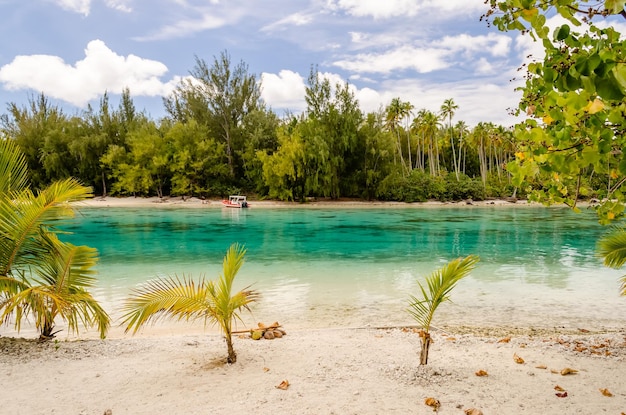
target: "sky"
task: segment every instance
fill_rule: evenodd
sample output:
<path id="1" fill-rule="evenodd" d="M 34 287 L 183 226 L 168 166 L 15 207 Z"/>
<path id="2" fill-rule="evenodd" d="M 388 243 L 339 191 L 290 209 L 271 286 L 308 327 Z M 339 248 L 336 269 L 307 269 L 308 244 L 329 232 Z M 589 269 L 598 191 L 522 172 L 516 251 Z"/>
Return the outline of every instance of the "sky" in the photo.
<path id="1" fill-rule="evenodd" d="M 458 106 L 453 122 L 461 120 L 471 127 L 482 121 L 509 126 L 516 122 L 508 110 L 516 107 L 521 95 L 514 87 L 521 85 L 519 67 L 536 45 L 516 33 L 503 33 L 479 20 L 486 8 L 483 0 L 0 0 L 0 114 L 6 113 L 9 102 L 24 106 L 41 92 L 68 114 L 82 113 L 90 103 L 96 109 L 104 91 L 109 94 L 111 104 L 117 106 L 123 88 L 128 88 L 137 108 L 156 120 L 166 115 L 162 99 L 193 70 L 197 57 L 210 64 L 224 51 L 230 55 L 233 65 L 244 62 L 261 83 L 263 100 L 278 114 L 299 113 L 305 109 L 305 86 L 311 69 L 315 68 L 334 82 L 349 83 L 362 110 L 368 112 L 384 108 L 396 97 L 413 105 L 416 113 L 421 109 L 438 112 L 444 100 L 452 98 Z"/>

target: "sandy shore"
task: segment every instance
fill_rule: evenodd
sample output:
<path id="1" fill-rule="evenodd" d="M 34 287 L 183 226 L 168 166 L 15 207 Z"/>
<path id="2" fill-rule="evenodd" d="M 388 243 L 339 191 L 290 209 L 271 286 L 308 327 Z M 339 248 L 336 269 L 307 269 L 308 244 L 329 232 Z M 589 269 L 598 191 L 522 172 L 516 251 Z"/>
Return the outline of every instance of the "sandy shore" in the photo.
<path id="1" fill-rule="evenodd" d="M 438 414 L 463 414 L 473 407 L 485 414 L 626 414 L 626 328 L 604 328 L 589 321 L 581 328 L 535 330 L 527 328 L 519 321 L 520 329 L 506 328 L 443 326 L 434 331 L 429 365 L 419 366 L 420 340 L 416 330 L 408 328 L 309 328 L 285 326 L 288 335 L 279 339 L 254 341 L 245 333 L 234 339 L 239 362 L 225 365 L 226 347 L 221 335 L 213 330 L 203 331 L 201 324 L 147 327 L 137 336 L 119 334 L 103 341 L 93 339 L 93 333 L 45 343 L 27 339 L 0 337 L 0 414 L 103 414 L 109 410 L 111 414 L 358 414 L 431 414 L 434 409 L 424 404 L 427 397 L 439 400 Z M 153 206 L 220 207 L 220 201 L 137 199 L 96 199 L 82 204 L 97 207 Z M 253 207 L 325 206 L 326 201 L 303 205 L 272 202 L 253 202 Z M 342 206 L 372 207 L 378 204 L 347 201 Z M 576 369 L 576 374 L 560 374 L 566 368 Z M 35 338 L 36 334 L 25 331 L 20 336 Z M 380 203 L 384 206 L 413 205 Z M 522 357 L 523 363 L 516 362 L 514 356 Z M 0 334 L 11 335 L 4 327 Z M 285 380 L 289 387 L 278 388 Z M 493 200 L 494 204 L 510 204 Z"/>
<path id="2" fill-rule="evenodd" d="M 185 335 L 46 343 L 0 338 L 2 414 L 103 414 L 109 409 L 113 415 L 130 414 L 428 414 L 434 410 L 424 403 L 430 396 L 440 402 L 439 414 L 458 414 L 475 407 L 485 414 L 620 414 L 626 411 L 626 332 L 595 334 L 548 334 L 511 336 L 435 332 L 428 366 L 419 366 L 419 336 L 412 329 L 340 329 L 291 331 L 286 327 L 288 334 L 280 339 L 254 341 L 244 334 L 234 340 L 239 362 L 232 365 L 224 365 L 226 346 L 218 334 Z M 578 370 L 575 374 L 561 375 L 565 368 Z M 285 389 L 277 388 L 284 380 L 290 385 Z M 514 356 L 522 358 L 525 363 L 516 363 Z M 477 376 L 478 371 L 485 371 L 487 376 Z"/>
<path id="3" fill-rule="evenodd" d="M 367 201 L 348 199 L 335 200 L 325 199 L 317 199 L 304 203 L 261 200 L 249 200 L 251 208 L 268 208 L 307 207 L 311 208 L 320 207 L 375 208 L 422 207 L 455 206 L 521 206 L 542 206 L 525 200 L 515 201 L 508 201 L 499 199 L 480 201 L 441 202 L 431 201 L 418 203 Z M 96 197 L 79 203 L 79 206 L 98 207 L 173 207 L 206 208 L 211 207 L 222 208 L 221 200 L 203 200 L 194 197 L 190 198 L 172 197 L 160 198 L 154 197 L 146 198 L 124 197 L 120 198 L 112 197 Z M 581 204 L 582 207 L 588 204 Z"/>

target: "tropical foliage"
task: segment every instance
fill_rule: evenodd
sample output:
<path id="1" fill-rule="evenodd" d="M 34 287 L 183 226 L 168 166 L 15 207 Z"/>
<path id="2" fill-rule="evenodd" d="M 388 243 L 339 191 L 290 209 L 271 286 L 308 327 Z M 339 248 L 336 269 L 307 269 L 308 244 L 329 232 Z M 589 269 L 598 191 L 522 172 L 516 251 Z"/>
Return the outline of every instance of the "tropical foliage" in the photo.
<path id="1" fill-rule="evenodd" d="M 521 88 L 523 95 L 518 111 L 529 116 L 528 120 L 516 126 L 514 134 L 519 150 L 516 154 L 516 160 L 508 165 L 508 170 L 513 174 L 515 184 L 524 187 L 532 199 L 547 203 L 565 203 L 575 208 L 578 198 L 595 193 L 603 202 L 598 210 L 602 224 L 624 215 L 626 173 L 626 161 L 623 156 L 623 150 L 626 146 L 625 122 L 626 106 L 626 42 L 610 23 L 611 19 L 626 19 L 625 0 L 611 0 L 587 2 L 568 0 L 510 0 L 504 1 L 490 0 L 491 9 L 487 15 L 500 30 L 517 30 L 542 42 L 546 56 L 538 57 L 528 65 L 525 85 Z M 564 22 L 551 30 L 550 21 L 555 14 Z"/>
<path id="2" fill-rule="evenodd" d="M 32 315 L 36 328 L 40 331 L 42 339 L 50 339 L 56 334 L 55 325 L 58 318 L 66 322 L 71 332 L 78 332 L 80 327 L 97 326 L 101 337 L 105 337 L 110 324 L 110 318 L 88 290 L 96 283 L 93 268 L 98 258 L 96 250 L 85 246 L 76 246 L 60 240 L 53 221 L 72 216 L 73 210 L 68 203 L 83 200 L 91 196 L 90 189 L 83 186 L 73 179 L 58 180 L 35 195 L 28 186 L 28 168 L 25 157 L 12 140 L 0 140 L 0 310 L 2 322 L 8 323 L 14 320 L 18 332 L 24 319 Z"/>
<path id="3" fill-rule="evenodd" d="M 237 292 L 233 292 L 233 283 L 236 275 L 243 264 L 246 250 L 240 244 L 233 244 L 227 251 L 223 261 L 222 275 L 215 281 L 201 277 L 198 281 L 185 277 L 180 278 L 176 276 L 157 279 L 149 282 L 144 286 L 136 290 L 135 294 L 128 299 L 124 307 L 125 312 L 124 319 L 126 330 L 135 333 L 144 325 L 149 322 L 154 322 L 164 317 L 169 317 L 181 320 L 194 320 L 201 319 L 208 323 L 217 324 L 225 337 L 228 352 L 227 363 L 235 363 L 237 358 L 233 346 L 232 335 L 233 323 L 241 318 L 240 312 L 244 309 L 248 310 L 251 303 L 257 301 L 259 295 L 256 291 L 246 288 Z"/>
<path id="4" fill-rule="evenodd" d="M 420 326 L 422 330 L 420 333 L 422 347 L 420 357 L 420 364 L 425 366 L 428 362 L 429 347 L 431 343 L 430 328 L 435 312 L 442 303 L 449 300 L 450 293 L 460 280 L 465 277 L 472 271 L 479 260 L 477 256 L 470 255 L 464 258 L 460 258 L 453 260 L 426 278 L 426 284 L 418 283 L 421 293 L 417 296 L 411 295 L 408 311 Z"/>
<path id="5" fill-rule="evenodd" d="M 598 246 L 599 255 L 604 259 L 604 264 L 609 267 L 616 268 L 621 268 L 626 262 L 626 228 L 622 227 L 619 227 L 614 229 L 600 240 Z M 626 297 L 626 275 L 621 278 L 622 285 L 620 294 Z"/>
<path id="6" fill-rule="evenodd" d="M 136 109 L 128 91 L 124 91 L 117 107 L 112 106 L 105 92 L 97 107 L 69 117 L 42 94 L 32 98 L 26 107 L 9 104 L 8 113 L 0 117 L 0 135 L 16 142 L 24 153 L 31 173 L 33 187 L 40 190 L 55 181 L 75 177 L 101 195 L 219 197 L 242 191 L 263 198 L 304 201 L 311 197 L 416 200 L 414 177 L 427 176 L 429 182 L 481 190 L 477 192 L 451 192 L 455 198 L 463 194 L 470 198 L 512 196 L 515 189 L 504 166 L 517 151 L 510 129 L 486 123 L 469 129 L 462 120 L 453 120 L 458 107 L 452 98 L 446 99 L 439 112 L 430 111 L 396 97 L 384 108 L 368 113 L 361 111 L 352 86 L 346 83 L 335 83 L 312 67 L 304 93 L 307 108 L 299 115 L 289 114 L 280 118 L 264 105 L 260 97 L 261 83 L 243 62 L 234 63 L 226 51 L 209 62 L 197 57 L 195 67 L 164 101 L 167 117 L 156 121 Z M 421 193 L 437 198 L 440 191 L 430 189 Z M 394 183 L 393 193 L 389 191 L 389 183 Z"/>

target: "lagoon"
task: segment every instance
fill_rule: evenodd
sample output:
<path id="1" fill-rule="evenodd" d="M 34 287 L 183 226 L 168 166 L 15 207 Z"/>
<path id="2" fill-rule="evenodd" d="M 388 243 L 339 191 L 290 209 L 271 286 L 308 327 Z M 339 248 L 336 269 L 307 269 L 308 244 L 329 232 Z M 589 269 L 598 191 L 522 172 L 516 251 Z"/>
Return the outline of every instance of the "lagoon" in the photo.
<path id="1" fill-rule="evenodd" d="M 590 328 L 621 328 L 626 314 L 626 299 L 618 295 L 618 278 L 625 272 L 604 267 L 595 252 L 597 239 L 608 230 L 599 225 L 592 210 L 576 214 L 568 209 L 520 206 L 436 207 L 397 208 L 258 208 L 243 209 L 199 208 L 80 208 L 76 218 L 59 224 L 59 228 L 71 233 L 62 237 L 72 243 L 96 247 L 99 253 L 97 298 L 116 316 L 124 298 L 138 285 L 157 276 L 174 275 L 218 277 L 224 252 L 235 242 L 246 245 L 246 261 L 236 280 L 237 289 L 251 285 L 262 293 L 262 301 L 254 307 L 251 321 L 279 321 L 287 327 L 353 327 L 413 324 L 406 310 L 409 294 L 417 294 L 417 281 L 455 257 L 476 254 L 482 259 L 479 265 L 452 293 L 453 303 L 442 305 L 434 324 L 476 326 Z"/>

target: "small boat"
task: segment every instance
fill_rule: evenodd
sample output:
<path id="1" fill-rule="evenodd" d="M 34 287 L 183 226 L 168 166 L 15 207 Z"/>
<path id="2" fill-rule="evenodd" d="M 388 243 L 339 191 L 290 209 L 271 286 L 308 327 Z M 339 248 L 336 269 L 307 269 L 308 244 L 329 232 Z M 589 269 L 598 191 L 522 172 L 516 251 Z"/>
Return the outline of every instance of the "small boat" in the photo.
<path id="1" fill-rule="evenodd" d="M 249 207 L 246 196 L 238 195 L 231 195 L 228 200 L 222 200 L 223 207 L 238 208 L 245 208 Z"/>

